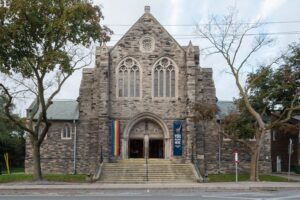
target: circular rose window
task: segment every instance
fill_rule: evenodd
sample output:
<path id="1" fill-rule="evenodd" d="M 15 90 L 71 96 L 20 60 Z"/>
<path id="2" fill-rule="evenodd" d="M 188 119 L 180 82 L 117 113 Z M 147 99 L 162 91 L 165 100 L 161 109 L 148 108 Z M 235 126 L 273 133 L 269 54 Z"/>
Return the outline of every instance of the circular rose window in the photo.
<path id="1" fill-rule="evenodd" d="M 143 52 L 147 52 L 145 53 L 152 52 L 154 50 L 154 46 L 155 42 L 153 38 L 149 36 L 143 36 L 145 37 L 141 38 L 140 43 L 140 50 Z"/>

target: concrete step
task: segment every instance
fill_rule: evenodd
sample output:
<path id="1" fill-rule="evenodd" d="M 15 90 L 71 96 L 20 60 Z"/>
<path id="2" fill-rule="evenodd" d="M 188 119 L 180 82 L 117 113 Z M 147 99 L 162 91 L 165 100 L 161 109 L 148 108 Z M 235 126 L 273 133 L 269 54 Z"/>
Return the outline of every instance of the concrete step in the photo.
<path id="1" fill-rule="evenodd" d="M 144 177 L 147 175 L 143 174 L 115 174 L 117 175 L 113 174 L 106 174 L 101 177 L 111 178 L 114 177 L 120 178 L 123 177 Z M 192 177 L 195 175 L 191 174 L 177 175 L 169 174 L 163 175 L 165 174 L 148 174 L 148 177 L 158 177 L 156 178 L 167 177 Z"/>
<path id="2" fill-rule="evenodd" d="M 174 163 L 170 160 L 164 159 L 148 159 L 148 182 L 146 175 L 147 166 L 144 159 L 129 159 L 127 160 L 121 160 L 114 163 L 104 163 L 102 173 L 100 178 L 100 182 L 107 183 L 143 183 L 147 182 L 154 183 L 182 182 L 195 182 L 195 176 L 191 165 L 189 164 Z"/>
<path id="3" fill-rule="evenodd" d="M 122 180 L 109 181 L 105 180 L 107 181 L 101 181 L 101 183 L 116 184 L 136 184 L 153 183 L 170 183 L 170 180 L 164 181 L 166 180 L 147 180 L 149 181 L 143 180 L 139 181 L 135 180 L 130 181 L 128 180 L 120 181 Z M 186 180 L 181 179 L 183 180 L 173 180 L 173 184 L 174 182 L 179 183 L 188 183 L 195 182 L 188 179 Z"/>

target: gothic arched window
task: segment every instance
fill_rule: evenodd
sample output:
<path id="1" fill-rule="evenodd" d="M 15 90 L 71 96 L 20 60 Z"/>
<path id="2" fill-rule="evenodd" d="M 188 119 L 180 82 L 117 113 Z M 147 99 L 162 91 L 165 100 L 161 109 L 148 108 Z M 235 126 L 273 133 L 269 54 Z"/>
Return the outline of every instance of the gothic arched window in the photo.
<path id="1" fill-rule="evenodd" d="M 120 97 L 140 97 L 141 83 L 141 71 L 138 63 L 135 59 L 131 58 L 127 58 L 123 60 L 122 60 L 119 65 L 117 69 L 117 96 Z"/>
<path id="2" fill-rule="evenodd" d="M 153 96 L 156 97 L 176 97 L 176 66 L 175 62 L 168 58 L 164 57 L 159 60 L 158 60 L 154 66 L 153 71 Z"/>
<path id="3" fill-rule="evenodd" d="M 64 126 L 61 131 L 61 139 L 71 139 L 71 125 L 69 124 L 64 124 Z"/>

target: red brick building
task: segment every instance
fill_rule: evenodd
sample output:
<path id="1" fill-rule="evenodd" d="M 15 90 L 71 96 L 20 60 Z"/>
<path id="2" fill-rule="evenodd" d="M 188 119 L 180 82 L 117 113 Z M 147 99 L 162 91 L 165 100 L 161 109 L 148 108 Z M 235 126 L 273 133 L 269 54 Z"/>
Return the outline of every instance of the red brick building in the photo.
<path id="1" fill-rule="evenodd" d="M 291 166 L 291 170 L 292 169 L 297 166 L 300 166 L 300 132 L 298 127 L 300 127 L 300 116 L 295 116 L 290 120 L 289 124 L 295 126 L 293 127 L 282 127 L 274 129 L 271 132 L 271 149 L 272 167 L 272 171 L 275 172 L 288 171 L 289 155 L 288 151 L 290 140 L 292 143 Z"/>

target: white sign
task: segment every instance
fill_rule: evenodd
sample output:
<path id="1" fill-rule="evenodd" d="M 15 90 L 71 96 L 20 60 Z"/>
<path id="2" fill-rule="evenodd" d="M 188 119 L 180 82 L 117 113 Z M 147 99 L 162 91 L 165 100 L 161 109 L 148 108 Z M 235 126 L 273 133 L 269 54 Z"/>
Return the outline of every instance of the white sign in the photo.
<path id="1" fill-rule="evenodd" d="M 238 152 L 235 152 L 235 162 L 238 162 Z"/>

